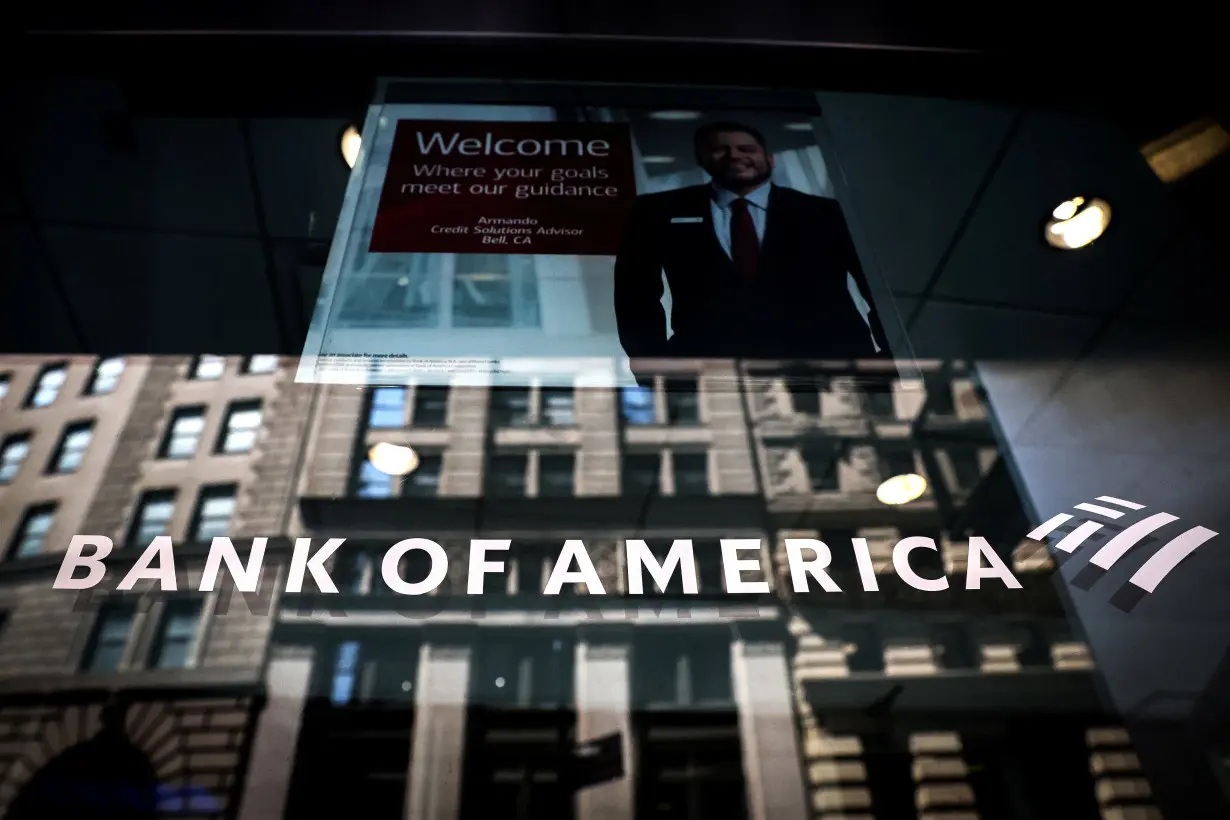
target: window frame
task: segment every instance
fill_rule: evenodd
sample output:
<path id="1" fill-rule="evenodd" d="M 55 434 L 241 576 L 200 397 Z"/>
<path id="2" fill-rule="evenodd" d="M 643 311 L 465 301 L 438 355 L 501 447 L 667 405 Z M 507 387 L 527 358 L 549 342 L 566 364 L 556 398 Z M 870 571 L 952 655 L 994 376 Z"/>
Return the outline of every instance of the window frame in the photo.
<path id="1" fill-rule="evenodd" d="M 68 383 L 69 361 L 57 361 L 45 364 L 41 367 L 31 385 L 23 402 L 22 409 L 44 409 L 54 404 L 60 397 Z M 63 380 L 56 388 L 55 396 L 45 404 L 35 404 L 34 400 L 40 392 L 43 380 L 52 373 L 59 371 L 63 373 Z"/>
<path id="2" fill-rule="evenodd" d="M 136 601 L 122 596 L 114 596 L 102 602 L 95 613 L 84 645 L 79 655 L 76 666 L 79 674 L 115 674 L 124 671 L 130 666 L 134 642 L 138 637 L 138 626 L 140 619 L 140 613 Z M 129 619 L 128 627 L 114 668 L 100 670 L 93 668 L 106 622 L 106 616 L 111 612 L 126 611 Z"/>
<path id="3" fill-rule="evenodd" d="M 171 513 L 167 520 L 167 526 L 163 536 L 172 536 L 173 524 L 179 501 L 179 492 L 177 488 L 169 487 L 156 487 L 142 490 L 138 496 L 124 541 L 124 546 L 146 548 L 152 540 L 137 541 L 137 536 L 142 527 L 143 512 L 148 505 L 162 498 L 169 499 L 171 506 Z"/>
<path id="4" fill-rule="evenodd" d="M 215 381 L 223 379 L 226 376 L 228 364 L 227 357 L 214 354 L 199 354 L 193 358 L 190 364 L 188 374 L 188 379 L 192 381 Z M 200 375 L 200 371 L 201 367 L 206 361 L 217 362 L 221 364 L 221 369 L 216 376 L 204 376 Z"/>
<path id="5" fill-rule="evenodd" d="M 192 515 L 189 521 L 187 536 L 190 543 L 207 543 L 199 535 L 200 528 L 205 507 L 208 501 L 223 498 L 230 498 L 233 504 L 227 523 L 228 531 L 232 524 L 238 508 L 239 494 L 239 486 L 233 483 L 203 485 L 198 489 Z M 208 543 L 215 537 L 232 537 L 228 535 L 209 536 Z"/>
<path id="6" fill-rule="evenodd" d="M 277 373 L 281 362 L 281 357 L 275 354 L 257 354 L 245 356 L 241 362 L 240 375 L 271 375 Z M 257 359 L 272 359 L 272 366 L 266 369 L 254 369 L 253 364 Z"/>
<path id="7" fill-rule="evenodd" d="M 208 422 L 208 407 L 203 404 L 192 404 L 174 407 L 169 415 L 165 431 L 159 446 L 157 458 L 161 460 L 182 461 L 191 460 L 199 454 L 201 442 L 205 437 L 206 429 Z M 175 439 L 175 428 L 177 421 L 198 415 L 201 420 L 201 430 L 196 436 L 192 452 L 187 455 L 173 455 L 170 451 L 171 444 Z"/>
<path id="8" fill-rule="evenodd" d="M 12 536 L 5 554 L 5 560 L 32 558 L 43 554 L 47 534 L 55 525 L 55 517 L 58 512 L 59 503 L 55 501 L 42 501 L 30 504 L 26 507 Z M 28 554 L 21 554 L 21 545 L 28 537 L 30 525 L 33 520 L 46 512 L 49 519 L 47 527 L 43 532 L 36 551 Z"/>
<path id="9" fill-rule="evenodd" d="M 150 627 L 148 644 L 144 649 L 143 665 L 147 670 L 182 670 L 196 668 L 200 663 L 206 631 L 206 621 L 208 614 L 207 598 L 202 595 L 177 595 L 169 598 L 161 603 L 156 617 Z M 167 644 L 167 631 L 171 618 L 175 613 L 171 609 L 189 604 L 195 608 L 195 623 L 183 665 L 163 666 L 158 662 Z"/>
<path id="10" fill-rule="evenodd" d="M 55 447 L 44 470 L 44 475 L 73 475 L 79 472 L 93 442 L 93 434 L 97 421 L 93 419 L 84 419 L 65 424 Z M 88 431 L 90 435 L 85 445 L 81 450 L 80 458 L 76 466 L 70 470 L 60 469 L 60 462 L 64 456 L 66 444 L 72 435 L 83 430 Z"/>
<path id="11" fill-rule="evenodd" d="M 249 455 L 254 452 L 259 441 L 260 433 L 265 420 L 262 400 L 258 398 L 247 398 L 233 400 L 227 404 L 220 427 L 214 449 L 214 455 L 221 456 L 238 456 Z M 242 450 L 226 450 L 226 444 L 232 432 L 231 427 L 233 418 L 239 414 L 253 411 L 258 414 L 258 419 L 255 427 L 251 446 Z"/>
<path id="12" fill-rule="evenodd" d="M 97 358 L 82 395 L 87 396 L 97 396 L 110 395 L 116 391 L 124 373 L 127 369 L 127 359 L 123 356 L 106 356 Z M 105 390 L 98 390 L 101 369 L 106 363 L 114 361 L 120 361 L 120 368 L 109 388 Z"/>
<path id="13" fill-rule="evenodd" d="M 0 486 L 4 486 L 15 482 L 19 477 L 22 470 L 29 458 L 33 440 L 33 431 L 25 430 L 7 434 L 0 442 L 0 470 L 4 464 L 3 454 L 13 445 L 24 442 L 26 448 L 11 477 L 4 478 L 0 472 Z"/>

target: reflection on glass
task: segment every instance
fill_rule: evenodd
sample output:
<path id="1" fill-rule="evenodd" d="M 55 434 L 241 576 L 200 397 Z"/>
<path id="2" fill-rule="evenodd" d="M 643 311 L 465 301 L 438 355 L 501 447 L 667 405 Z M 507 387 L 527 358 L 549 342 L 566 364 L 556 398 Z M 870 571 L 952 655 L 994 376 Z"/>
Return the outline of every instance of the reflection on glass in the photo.
<path id="1" fill-rule="evenodd" d="M 457 255 L 456 260 L 456 271 L 453 283 L 453 327 L 538 327 L 539 313 L 537 282 L 531 259 L 508 255 L 487 254 L 483 255 Z"/>

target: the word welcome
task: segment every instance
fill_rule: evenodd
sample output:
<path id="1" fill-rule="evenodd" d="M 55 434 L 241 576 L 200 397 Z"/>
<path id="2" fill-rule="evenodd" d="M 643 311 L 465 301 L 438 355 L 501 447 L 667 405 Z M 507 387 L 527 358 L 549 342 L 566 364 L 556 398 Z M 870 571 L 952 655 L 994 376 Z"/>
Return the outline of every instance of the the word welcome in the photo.
<path id="1" fill-rule="evenodd" d="M 404 595 L 424 595 L 433 592 L 448 576 L 449 558 L 443 546 L 424 538 L 409 538 L 392 545 L 380 562 L 383 581 L 393 592 Z M 626 594 L 644 595 L 646 572 L 659 589 L 666 589 L 675 573 L 680 574 L 684 594 L 698 594 L 692 540 L 677 538 L 660 562 L 644 540 L 626 539 Z M 254 537 L 245 564 L 229 537 L 214 537 L 200 577 L 199 592 L 214 591 L 224 563 L 239 592 L 258 592 L 268 538 Z M 112 540 L 104 536 L 74 535 L 54 583 L 55 589 L 82 590 L 96 586 L 106 575 L 105 559 L 113 552 Z M 792 585 L 795 593 L 809 593 L 812 580 L 825 592 L 838 593 L 843 591 L 827 572 L 833 558 L 829 546 L 818 539 L 784 539 Z M 301 594 L 305 577 L 310 574 L 319 593 L 337 594 L 325 564 L 344 543 L 344 538 L 329 538 L 313 553 L 311 539 L 299 538 L 295 543 L 283 591 Z M 559 595 L 564 584 L 584 584 L 589 594 L 607 593 L 582 540 L 567 540 L 552 567 L 543 595 Z M 758 557 L 740 557 L 739 553 L 760 553 L 762 540 L 737 538 L 719 541 L 727 594 L 764 594 L 770 591 L 766 580 L 745 580 L 745 574 L 764 570 Z M 171 537 L 155 537 L 116 587 L 121 591 L 132 590 L 139 581 L 157 581 L 163 591 L 177 591 L 177 575 Z M 979 589 L 982 580 L 999 579 L 1008 589 L 1022 589 L 1021 584 L 984 538 L 970 537 L 964 588 Z M 917 550 L 939 551 L 933 539 L 925 537 L 905 537 L 893 547 L 892 562 L 896 575 L 909 586 L 928 593 L 949 589 L 949 577 L 923 578 L 910 566 L 910 555 Z M 488 559 L 489 554 L 510 550 L 511 540 L 471 539 L 468 558 L 467 595 L 482 595 L 486 576 L 505 572 L 504 561 Z M 853 538 L 852 547 L 863 591 L 879 591 L 878 580 L 866 538 Z M 406 554 L 418 550 L 430 556 L 431 568 L 424 580 L 408 581 L 399 575 L 399 565 Z M 85 576 L 76 579 L 77 569 L 85 569 Z M 92 554 L 84 554 L 86 547 L 94 547 Z"/>

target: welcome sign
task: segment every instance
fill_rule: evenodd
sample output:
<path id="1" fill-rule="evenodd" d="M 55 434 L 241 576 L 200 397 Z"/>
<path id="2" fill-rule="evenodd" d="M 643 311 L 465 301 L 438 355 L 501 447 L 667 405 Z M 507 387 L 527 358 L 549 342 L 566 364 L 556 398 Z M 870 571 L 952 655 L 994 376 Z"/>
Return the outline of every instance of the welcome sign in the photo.
<path id="1" fill-rule="evenodd" d="M 618 249 L 624 222 L 636 191 L 630 130 L 627 124 L 550 122 L 509 122 L 402 120 L 397 125 L 369 248 L 374 253 L 482 253 L 613 255 Z"/>

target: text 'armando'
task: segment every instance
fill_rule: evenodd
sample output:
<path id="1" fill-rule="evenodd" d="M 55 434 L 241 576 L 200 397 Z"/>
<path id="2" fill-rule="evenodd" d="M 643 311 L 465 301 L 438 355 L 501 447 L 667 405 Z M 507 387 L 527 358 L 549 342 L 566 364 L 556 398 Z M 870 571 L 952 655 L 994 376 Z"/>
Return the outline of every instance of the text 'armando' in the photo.
<path id="1" fill-rule="evenodd" d="M 400 541 L 386 551 L 380 564 L 383 581 L 395 594 L 422 595 L 432 593 L 448 576 L 449 558 L 444 548 L 430 539 L 413 538 Z M 699 594 L 692 539 L 675 539 L 667 553 L 659 558 L 644 540 L 625 540 L 626 595 L 646 595 L 645 575 L 664 591 L 678 573 L 684 594 Z M 214 591 L 223 564 L 240 592 L 258 592 L 268 538 L 254 538 L 245 563 L 228 537 L 213 538 L 197 590 L 204 592 Z M 113 550 L 113 542 L 105 536 L 79 535 L 72 538 L 54 584 L 54 589 L 87 590 L 101 582 L 106 574 L 105 561 Z M 817 588 L 834 594 L 843 591 L 827 572 L 833 558 L 829 546 L 818 539 L 790 538 L 784 540 L 793 591 L 803 594 Z M 765 572 L 761 562 L 761 539 L 720 539 L 721 561 L 727 594 L 767 594 L 770 590 L 767 580 L 747 580 L 746 575 Z M 302 593 L 304 578 L 310 574 L 319 593 L 339 593 L 325 565 L 346 540 L 333 537 L 314 550 L 310 538 L 297 538 L 285 579 L 285 593 Z M 564 584 L 584 584 L 589 594 L 607 593 L 582 540 L 567 540 L 553 564 L 543 595 L 560 595 Z M 158 581 L 162 591 L 177 591 L 177 574 L 171 537 L 155 537 L 118 585 L 119 591 L 132 590 L 139 581 Z M 1023 587 L 984 537 L 969 538 L 964 589 L 980 589 L 982 580 L 998 580 L 1011 590 Z M 921 577 L 911 565 L 911 555 L 917 551 L 939 551 L 933 538 L 908 536 L 894 546 L 891 557 L 895 574 L 910 587 L 927 593 L 948 590 L 949 577 Z M 469 542 L 467 595 L 483 595 L 485 576 L 505 573 L 505 564 L 497 554 L 510 551 L 512 540 L 475 539 Z M 851 544 L 863 591 L 880 590 L 867 539 L 853 538 Z M 408 581 L 398 573 L 404 557 L 418 550 L 429 556 L 431 568 L 422 580 Z"/>

